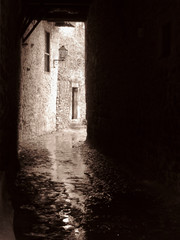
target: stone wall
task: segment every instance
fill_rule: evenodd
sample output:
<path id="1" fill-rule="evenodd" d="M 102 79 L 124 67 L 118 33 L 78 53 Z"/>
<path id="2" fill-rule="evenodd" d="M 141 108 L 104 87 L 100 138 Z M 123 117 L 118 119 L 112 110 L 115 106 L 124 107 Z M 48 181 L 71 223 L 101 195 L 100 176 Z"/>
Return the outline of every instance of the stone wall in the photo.
<path id="1" fill-rule="evenodd" d="M 0 169 L 4 169 L 8 168 L 9 170 L 14 167 L 16 170 L 17 156 L 17 125 L 19 88 L 20 59 L 20 31 L 19 29 L 21 21 L 20 16 L 20 1 L 5 1 L 1 0 L 0 5 L 0 69 L 0 151 Z"/>
<path id="2" fill-rule="evenodd" d="M 169 184 L 173 183 L 174 188 L 179 189 L 180 180 L 179 167 L 180 119 L 179 111 L 180 95 L 179 91 L 180 63 L 180 33 L 179 28 L 180 24 L 180 2 L 175 0 L 171 1 L 144 1 L 140 0 L 136 1 L 131 0 L 123 1 L 120 4 L 116 1 L 107 1 L 95 0 L 91 6 L 87 22 L 86 41 L 86 72 L 87 106 L 88 138 L 89 142 L 108 154 L 115 155 L 118 161 L 126 162 L 132 168 L 136 168 L 140 173 L 144 172 L 145 177 L 156 179 Z M 170 33 L 162 27 L 170 24 Z M 163 55 L 167 53 L 169 45 L 171 49 L 168 57 Z"/>
<path id="3" fill-rule="evenodd" d="M 20 62 L 20 29 L 21 23 L 20 12 L 21 8 L 20 1 L 12 0 L 1 0 L 0 3 L 0 224 L 0 239 L 14 239 L 12 220 L 13 218 L 13 212 L 11 204 L 9 195 L 12 190 L 12 185 L 14 182 L 15 176 L 19 167 L 17 155 L 17 136 L 18 102 L 19 84 Z"/>
<path id="4" fill-rule="evenodd" d="M 68 51 L 68 55 L 65 61 L 59 62 L 59 66 L 57 65 L 55 66 L 59 68 L 58 76 L 58 80 L 57 103 L 57 129 L 66 128 L 70 126 L 72 122 L 80 123 L 81 124 L 86 117 L 85 89 L 85 28 L 84 23 L 73 23 L 75 27 L 74 28 L 66 27 L 61 27 L 59 31 L 60 33 L 60 47 L 64 45 Z M 72 120 L 72 88 L 77 86 L 78 90 L 78 115 L 76 120 Z"/>
<path id="5" fill-rule="evenodd" d="M 56 129 L 56 106 L 57 84 L 57 68 L 53 68 L 53 60 L 58 58 L 58 54 L 59 38 L 58 28 L 54 26 L 54 23 L 49 23 L 45 21 L 41 21 L 40 23 L 26 42 L 21 49 L 21 61 L 22 65 L 21 72 L 21 92 L 19 124 L 19 137 L 20 141 L 50 132 L 55 131 Z M 45 55 L 45 31 L 50 32 L 50 72 L 45 71 Z"/>

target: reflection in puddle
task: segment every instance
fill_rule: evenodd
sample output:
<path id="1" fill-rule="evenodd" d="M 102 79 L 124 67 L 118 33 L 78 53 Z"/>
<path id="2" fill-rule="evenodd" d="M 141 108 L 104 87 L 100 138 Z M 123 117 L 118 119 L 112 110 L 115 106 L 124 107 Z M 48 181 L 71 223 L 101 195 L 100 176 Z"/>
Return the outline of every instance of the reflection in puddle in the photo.
<path id="1" fill-rule="evenodd" d="M 67 217 L 63 219 L 64 224 L 65 223 L 68 223 L 69 221 L 69 217 Z"/>
<path id="2" fill-rule="evenodd" d="M 62 227 L 66 230 L 73 229 L 73 226 L 71 225 L 67 225 Z"/>
<path id="3" fill-rule="evenodd" d="M 66 194 L 65 199 L 66 202 L 70 202 L 72 206 L 81 209 L 82 212 L 84 212 L 84 206 L 83 204 L 85 200 L 85 194 L 81 191 L 80 187 L 83 183 L 88 184 L 86 175 L 84 174 L 86 170 L 86 166 L 82 160 L 82 156 L 78 153 L 76 148 L 74 148 L 74 145 L 86 140 L 86 132 L 84 128 L 82 131 L 77 133 L 72 131 L 70 132 L 62 132 L 54 134 L 49 136 L 49 138 L 46 137 L 43 141 L 50 154 L 50 158 L 52 165 L 51 170 L 52 180 L 54 181 L 63 182 L 65 186 L 65 190 Z"/>
<path id="4" fill-rule="evenodd" d="M 17 198 L 15 202 L 14 227 L 17 240 L 90 240 L 95 239 L 118 240 L 147 239 L 151 240 L 158 239 L 180 239 L 179 230 L 179 215 L 176 223 L 169 218 L 169 210 L 161 203 L 161 199 L 156 197 L 134 181 L 128 174 L 117 168 L 117 162 L 113 163 L 112 159 L 107 159 L 95 150 L 84 144 L 79 148 L 76 146 L 81 144 L 86 138 L 86 133 L 84 129 L 79 131 L 66 131 L 44 136 L 26 144 L 20 149 L 20 161 L 22 164 L 22 169 L 19 174 L 17 182 Z M 173 211 L 175 218 L 178 211 Z"/>
<path id="5" fill-rule="evenodd" d="M 39 177 L 45 177 L 39 182 L 37 187 L 39 192 L 37 205 L 39 209 L 34 210 L 39 214 L 38 218 L 41 226 L 43 222 L 49 223 L 48 229 L 50 230 L 51 224 L 56 224 L 57 221 L 61 221 L 62 228 L 70 234 L 72 240 L 74 239 L 85 240 L 85 231 L 81 226 L 80 228 L 82 216 L 85 211 L 84 206 L 86 199 L 86 194 L 85 190 L 87 191 L 85 186 L 90 186 L 86 173 L 86 166 L 76 146 L 86 140 L 86 129 L 76 130 L 72 130 L 64 131 L 40 137 L 33 143 L 33 147 L 39 149 L 39 148 L 48 150 L 48 155 L 46 154 L 44 159 L 39 155 L 39 164 L 33 164 L 29 166 L 25 166 L 23 170 L 25 175 L 30 177 L 37 176 L 39 181 Z M 29 235 L 37 237 L 39 233 L 30 232 L 23 235 L 31 234 Z M 48 237 L 47 229 L 44 228 L 45 233 Z M 32 180 L 34 183 L 38 180 Z M 29 207 L 27 205 L 26 211 Z M 57 213 L 59 207 L 60 211 Z M 64 240 L 67 238 L 63 237 Z"/>

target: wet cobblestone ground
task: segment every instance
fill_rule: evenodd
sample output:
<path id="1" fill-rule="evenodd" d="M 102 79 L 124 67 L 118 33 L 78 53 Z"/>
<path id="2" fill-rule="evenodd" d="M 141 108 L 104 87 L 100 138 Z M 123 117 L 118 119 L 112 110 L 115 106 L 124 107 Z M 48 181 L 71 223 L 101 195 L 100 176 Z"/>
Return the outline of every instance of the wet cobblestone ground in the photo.
<path id="1" fill-rule="evenodd" d="M 177 200 L 170 205 L 165 201 L 163 195 L 149 189 L 148 187 L 137 182 L 124 171 L 112 163 L 111 159 L 104 156 L 84 143 L 86 136 L 86 132 L 84 128 L 79 130 L 67 130 L 40 137 L 32 141 L 20 144 L 19 149 L 19 156 L 21 164 L 21 170 L 17 176 L 14 200 L 15 211 L 14 218 L 14 229 L 17 240 L 82 240 L 117 240 L 180 240 L 180 206 Z"/>

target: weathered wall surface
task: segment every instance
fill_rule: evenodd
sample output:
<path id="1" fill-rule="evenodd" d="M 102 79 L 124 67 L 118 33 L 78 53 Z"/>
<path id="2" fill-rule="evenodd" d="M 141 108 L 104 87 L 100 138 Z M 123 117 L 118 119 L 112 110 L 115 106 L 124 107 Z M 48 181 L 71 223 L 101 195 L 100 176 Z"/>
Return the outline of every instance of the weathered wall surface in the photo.
<path id="1" fill-rule="evenodd" d="M 80 124 L 86 117 L 85 89 L 85 34 L 84 23 L 74 23 L 75 28 L 62 27 L 59 31 L 60 33 L 60 47 L 64 45 L 68 52 L 68 56 L 64 62 L 59 62 L 58 82 L 57 97 L 57 129 L 68 128 L 72 122 L 72 87 L 78 87 L 78 117 L 75 121 Z"/>
<path id="2" fill-rule="evenodd" d="M 17 130 L 18 108 L 18 103 L 20 63 L 20 38 L 19 29 L 21 21 L 20 16 L 20 1 L 6 0 L 1 0 L 0 3 L 0 224 L 0 239 L 14 239 L 12 220 L 13 216 L 13 212 L 9 197 L 9 190 L 12 190 L 12 183 L 14 183 L 14 179 L 18 168 L 17 149 Z"/>
<path id="3" fill-rule="evenodd" d="M 175 0 L 171 1 L 134 1 L 130 0 L 121 2 L 119 8 L 116 1 L 106 1 L 96 0 L 91 7 L 88 18 L 86 36 L 86 53 L 87 105 L 88 138 L 91 143 L 97 146 L 106 152 L 118 156 L 119 161 L 127 162 L 132 168 L 136 167 L 150 177 L 169 183 L 173 183 L 175 188 L 179 188 L 180 180 L 179 170 L 180 142 L 179 106 L 180 100 L 179 86 L 180 68 L 180 33 L 179 29 L 180 23 L 180 2 Z M 164 37 L 166 42 L 164 46 L 162 26 L 168 23 L 170 21 L 171 29 L 170 40 L 167 39 L 168 32 Z M 166 49 L 167 41 L 170 41 L 171 49 L 169 56 L 164 57 L 162 53 L 163 45 Z"/>
<path id="4" fill-rule="evenodd" d="M 57 84 L 57 69 L 53 67 L 53 60 L 58 58 L 59 37 L 58 28 L 52 23 L 48 23 L 42 20 L 38 26 L 26 42 L 27 44 L 22 46 L 21 53 L 21 60 L 22 64 L 21 75 L 21 98 L 20 105 L 19 128 L 19 137 L 20 141 L 25 139 L 32 138 L 36 136 L 51 132 L 56 130 L 56 106 Z M 45 64 L 45 59 L 44 55 L 45 51 L 45 31 L 50 32 L 50 72 L 46 72 L 44 68 Z"/>

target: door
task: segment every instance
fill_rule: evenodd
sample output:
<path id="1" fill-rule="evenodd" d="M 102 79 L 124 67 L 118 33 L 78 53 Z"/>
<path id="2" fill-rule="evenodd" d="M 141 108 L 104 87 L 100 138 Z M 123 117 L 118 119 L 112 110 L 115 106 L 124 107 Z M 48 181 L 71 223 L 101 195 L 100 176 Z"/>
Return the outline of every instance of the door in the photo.
<path id="1" fill-rule="evenodd" d="M 77 87 L 73 87 L 72 90 L 72 119 L 77 119 L 78 114 L 77 114 L 78 100 L 77 102 L 78 98 L 78 88 Z"/>

